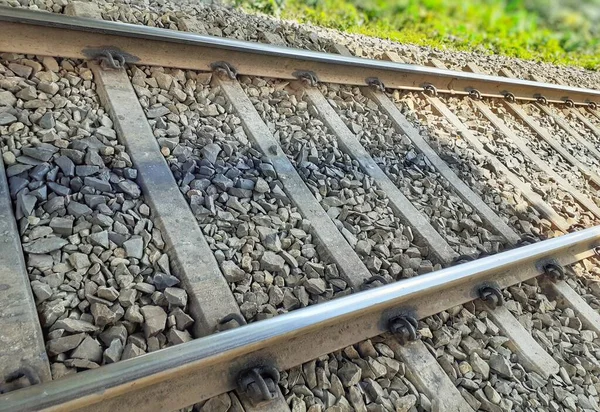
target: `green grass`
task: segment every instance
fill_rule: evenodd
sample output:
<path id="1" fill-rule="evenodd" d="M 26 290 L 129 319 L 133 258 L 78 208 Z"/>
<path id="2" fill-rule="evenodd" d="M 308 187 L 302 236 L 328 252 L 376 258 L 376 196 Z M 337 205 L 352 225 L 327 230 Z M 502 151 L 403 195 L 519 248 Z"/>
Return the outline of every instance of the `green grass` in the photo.
<path id="1" fill-rule="evenodd" d="M 594 70 L 600 69 L 600 0 L 399 0 L 393 1 L 375 0 L 262 0 L 255 2 L 244 0 L 234 0 L 237 5 L 251 11 L 264 13 L 352 33 L 362 34 L 400 42 L 445 49 L 483 52 L 571 66 L 579 66 Z"/>

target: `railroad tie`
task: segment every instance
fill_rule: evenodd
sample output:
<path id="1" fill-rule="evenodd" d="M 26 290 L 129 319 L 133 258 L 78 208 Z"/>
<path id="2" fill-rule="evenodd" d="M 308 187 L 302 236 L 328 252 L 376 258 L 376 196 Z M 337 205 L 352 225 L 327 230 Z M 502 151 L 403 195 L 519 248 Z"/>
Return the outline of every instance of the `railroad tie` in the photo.
<path id="1" fill-rule="evenodd" d="M 195 319 L 194 334 L 197 338 L 215 332 L 221 318 L 226 314 L 235 313 L 241 316 L 238 305 L 221 271 L 215 258 L 175 180 L 164 158 L 125 70 L 104 70 L 97 64 L 89 63 L 96 79 L 98 95 L 109 112 L 121 143 L 125 145 L 133 163 L 138 171 L 138 180 L 145 196 L 150 204 L 156 222 L 164 237 L 172 267 L 179 277 L 188 293 L 190 312 Z"/>
<path id="2" fill-rule="evenodd" d="M 503 335 L 511 340 L 506 344 L 517 356 L 520 362 L 527 371 L 534 371 L 547 380 L 551 375 L 558 373 L 560 366 L 534 339 L 531 335 L 508 310 L 503 306 L 498 306 L 492 309 L 486 305 L 481 305 L 485 309 L 493 322 L 499 328 Z"/>
<path id="3" fill-rule="evenodd" d="M 539 168 L 559 183 L 562 188 L 573 196 L 582 206 L 590 211 L 598 209 L 591 200 L 585 195 L 572 186 L 569 182 L 557 173 L 541 159 L 526 145 L 524 141 L 508 128 L 505 123 L 501 120 L 486 106 L 484 102 L 475 100 L 474 103 L 479 112 L 506 137 L 512 141 L 523 154 Z M 566 232 L 569 226 L 564 219 L 560 217 L 553 211 L 556 216 L 549 219 L 558 226 L 561 230 Z M 561 227 L 563 223 L 556 220 L 557 217 L 563 221 L 567 228 Z M 531 203 L 537 208 L 540 203 Z"/>
<path id="4" fill-rule="evenodd" d="M 589 113 L 590 113 L 600 120 L 600 112 L 596 109 L 592 109 L 592 108 L 588 106 L 587 108 Z"/>
<path id="5" fill-rule="evenodd" d="M 429 145 L 416 129 L 402 114 L 395 105 L 385 94 L 371 89 L 365 88 L 365 94 L 379 105 L 379 106 L 390 118 L 400 133 L 404 133 L 421 153 L 423 153 L 440 174 L 447 180 L 464 202 L 468 204 L 481 215 L 486 224 L 493 229 L 494 232 L 504 237 L 509 243 L 514 244 L 520 240 L 520 236 L 512 229 L 476 194 L 463 182 Z"/>
<path id="6" fill-rule="evenodd" d="M 319 204 L 293 166 L 241 87 L 238 81 L 221 79 L 217 76 L 213 76 L 213 80 L 221 89 L 237 113 L 248 136 L 253 143 L 254 147 L 261 151 L 265 159 L 270 161 L 284 186 L 284 190 L 303 216 L 311 222 L 313 233 L 319 244 L 319 252 L 339 266 L 342 276 L 352 287 L 357 288 L 370 278 L 371 274 Z"/>
<path id="7" fill-rule="evenodd" d="M 19 375 L 24 368 L 31 368 L 42 382 L 51 380 L 51 371 L 34 299 L 20 241 L 20 235 L 17 227 L 3 160 L 0 155 L 0 318 L 0 394 L 5 377 Z"/>
<path id="8" fill-rule="evenodd" d="M 409 379 L 415 386 L 418 390 L 426 395 L 433 401 L 432 406 L 435 410 L 451 412 L 463 412 L 474 411 L 466 401 L 456 387 L 424 344 L 420 341 L 416 341 L 410 342 L 404 345 L 399 344 L 395 339 L 388 339 L 386 342 L 393 351 L 395 355 L 407 365 L 406 374 Z"/>
<path id="9" fill-rule="evenodd" d="M 542 112 L 553 119 L 557 125 L 570 135 L 577 142 L 585 147 L 596 159 L 600 160 L 600 153 L 593 143 L 590 142 L 582 136 L 569 125 L 567 121 L 560 116 L 553 113 L 551 109 L 547 106 L 539 103 L 535 103 L 536 107 Z"/>
<path id="10" fill-rule="evenodd" d="M 550 135 L 546 129 L 542 127 L 517 104 L 505 101 L 504 103 L 516 117 L 520 118 L 525 124 L 547 143 L 569 163 L 578 169 L 595 184 L 596 187 L 600 188 L 600 177 L 597 173 L 592 171 L 589 167 L 580 162 L 576 157 L 572 155 L 555 139 Z"/>
<path id="11" fill-rule="evenodd" d="M 449 264 L 458 255 L 433 227 L 428 220 L 414 206 L 381 169 L 361 144 L 358 139 L 348 128 L 318 89 L 313 87 L 308 87 L 303 90 L 306 96 L 315 109 L 319 117 L 336 137 L 341 149 L 357 161 L 365 173 L 372 177 L 377 185 L 386 195 L 395 214 L 406 224 L 410 226 L 417 235 L 421 239 L 429 246 L 430 250 L 442 263 Z"/>
<path id="12" fill-rule="evenodd" d="M 578 108 L 570 108 L 568 111 L 571 115 L 575 117 L 585 125 L 596 137 L 600 138 L 600 129 L 594 124 L 585 116 L 584 116 Z"/>
<path id="13" fill-rule="evenodd" d="M 542 285 L 547 295 L 557 300 L 559 307 L 564 308 L 571 308 L 579 318 L 584 326 L 596 332 L 600 337 L 600 314 L 589 305 L 585 301 L 574 289 L 569 286 L 565 280 L 552 281 L 549 279 L 544 279 Z"/>

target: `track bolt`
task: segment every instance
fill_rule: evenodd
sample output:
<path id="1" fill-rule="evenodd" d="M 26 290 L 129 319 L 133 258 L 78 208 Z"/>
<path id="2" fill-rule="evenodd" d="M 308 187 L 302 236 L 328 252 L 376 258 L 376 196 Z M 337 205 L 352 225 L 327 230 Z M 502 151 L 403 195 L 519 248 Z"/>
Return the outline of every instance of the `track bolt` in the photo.
<path id="1" fill-rule="evenodd" d="M 423 89 L 424 93 L 432 97 L 434 97 L 438 95 L 438 93 L 437 89 L 434 85 L 430 84 L 427 84 L 423 86 Z"/>
<path id="2" fill-rule="evenodd" d="M 539 96 L 537 96 L 536 99 L 539 104 L 546 105 L 548 103 L 547 98 L 541 95 Z"/>
<path id="3" fill-rule="evenodd" d="M 22 366 L 10 374 L 6 375 L 4 381 L 0 381 L 0 394 L 7 393 L 13 390 L 20 389 L 25 386 L 16 382 L 25 377 L 28 382 L 28 386 L 32 386 L 40 383 L 41 381 L 39 375 L 32 367 L 28 366 Z"/>
<path id="4" fill-rule="evenodd" d="M 378 281 L 384 285 L 389 283 L 388 281 L 384 276 L 380 275 L 374 275 L 368 279 L 365 280 L 361 286 L 361 290 L 366 290 L 375 287 L 374 283 Z"/>
<path id="5" fill-rule="evenodd" d="M 370 77 L 366 79 L 365 80 L 367 85 L 378 91 L 383 92 L 385 92 L 385 86 L 383 82 L 377 78 L 375 77 Z"/>
<path id="6" fill-rule="evenodd" d="M 505 94 L 504 92 L 504 97 L 508 102 L 512 103 L 516 101 L 516 98 L 514 94 L 510 92 L 506 92 Z"/>
<path id="7" fill-rule="evenodd" d="M 575 223 L 568 228 L 568 232 L 571 233 L 585 229 L 585 226 L 579 223 Z"/>
<path id="8" fill-rule="evenodd" d="M 570 108 L 573 108 L 575 105 L 574 101 L 571 99 L 566 99 L 565 101 L 565 105 Z"/>
<path id="9" fill-rule="evenodd" d="M 238 387 L 240 391 L 246 394 L 255 405 L 259 404 L 259 403 L 272 400 L 276 398 L 278 393 L 277 388 L 280 378 L 279 372 L 274 367 L 255 367 L 244 371 L 238 376 Z"/>
<path id="10" fill-rule="evenodd" d="M 481 100 L 482 98 L 481 92 L 479 90 L 475 89 L 470 89 L 469 91 L 469 95 L 472 99 L 477 100 Z"/>
<path id="11" fill-rule="evenodd" d="M 116 70 L 123 69 L 126 63 L 124 55 L 118 52 L 109 50 L 105 50 L 104 52 L 98 54 L 96 58 L 99 60 L 101 68 L 105 70 L 108 69 Z"/>
<path id="12" fill-rule="evenodd" d="M 402 315 L 397 317 L 391 318 L 388 323 L 389 328 L 390 332 L 398 336 L 402 344 L 412 341 L 416 340 L 420 337 L 417 331 L 418 326 L 418 322 L 416 318 L 406 315 Z"/>
<path id="13" fill-rule="evenodd" d="M 222 331 L 230 329 L 248 324 L 241 314 L 237 313 L 230 313 L 219 320 L 217 326 L 218 331 Z M 238 326 L 234 326 L 228 323 L 232 321 L 236 322 Z"/>
<path id="14" fill-rule="evenodd" d="M 600 246 L 595 246 L 593 250 L 595 255 L 597 256 L 595 257 L 600 257 Z"/>
<path id="15" fill-rule="evenodd" d="M 469 255 L 460 255 L 453 259 L 451 266 L 454 266 L 472 261 L 476 260 L 475 259 L 473 256 Z"/>
<path id="16" fill-rule="evenodd" d="M 480 299 L 484 301 L 493 309 L 499 306 L 503 306 L 503 296 L 501 291 L 497 287 L 493 286 L 485 286 L 480 288 L 478 292 Z"/>
<path id="17" fill-rule="evenodd" d="M 211 63 L 211 67 L 212 71 L 220 75 L 228 78 L 234 81 L 237 77 L 238 73 L 234 66 L 224 61 L 220 61 Z"/>
<path id="18" fill-rule="evenodd" d="M 543 266 L 543 270 L 544 274 L 545 274 L 556 280 L 560 280 L 564 279 L 565 273 L 565 272 L 562 266 L 558 264 L 554 263 L 548 263 Z"/>
<path id="19" fill-rule="evenodd" d="M 301 81 L 305 86 L 316 87 L 319 81 L 317 76 L 315 72 L 311 71 L 306 71 L 298 70 L 291 74 L 295 77 L 295 78 Z"/>
<path id="20" fill-rule="evenodd" d="M 536 243 L 537 241 L 538 240 L 534 237 L 529 235 L 524 235 L 516 244 L 517 247 L 523 246 Z"/>
<path id="21" fill-rule="evenodd" d="M 588 105 L 589 108 L 593 110 L 596 110 L 597 108 L 597 103 L 593 102 L 589 102 Z"/>

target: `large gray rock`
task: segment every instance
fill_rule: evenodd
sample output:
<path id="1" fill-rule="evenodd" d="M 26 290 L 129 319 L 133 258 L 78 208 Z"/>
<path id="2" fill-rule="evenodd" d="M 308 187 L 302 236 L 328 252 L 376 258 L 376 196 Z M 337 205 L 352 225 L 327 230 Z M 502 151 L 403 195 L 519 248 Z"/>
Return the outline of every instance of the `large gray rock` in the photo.
<path id="1" fill-rule="evenodd" d="M 101 346 L 95 339 L 88 335 L 74 351 L 71 355 L 71 358 L 85 359 L 99 364 L 102 360 L 103 351 Z"/>
<path id="2" fill-rule="evenodd" d="M 60 249 L 69 243 L 67 240 L 56 237 L 45 238 L 39 239 L 29 243 L 23 244 L 23 250 L 28 253 L 41 254 L 46 254 Z"/>
<path id="3" fill-rule="evenodd" d="M 81 342 L 87 335 L 82 333 L 74 335 L 62 337 L 48 341 L 47 346 L 48 355 L 52 356 L 69 351 L 78 347 Z"/>
<path id="4" fill-rule="evenodd" d="M 233 261 L 227 260 L 221 264 L 221 269 L 224 276 L 227 281 L 232 283 L 235 282 L 240 282 L 246 278 L 246 272 L 242 269 L 237 266 Z"/>
<path id="5" fill-rule="evenodd" d="M 57 321 L 52 327 L 51 329 L 63 329 L 67 332 L 72 333 L 84 333 L 82 332 L 90 333 L 98 331 L 98 327 L 88 322 L 82 320 L 70 318 L 66 318 Z"/>
<path id="6" fill-rule="evenodd" d="M 164 330 L 166 325 L 167 315 L 161 307 L 157 306 L 149 305 L 141 307 L 141 311 L 144 317 L 144 323 L 143 327 L 146 338 L 150 337 L 155 336 Z"/>
<path id="7" fill-rule="evenodd" d="M 269 251 L 265 251 L 262 256 L 260 261 L 261 269 L 266 270 L 273 272 L 278 272 L 283 271 L 285 263 L 284 259 L 280 256 L 273 252 Z"/>

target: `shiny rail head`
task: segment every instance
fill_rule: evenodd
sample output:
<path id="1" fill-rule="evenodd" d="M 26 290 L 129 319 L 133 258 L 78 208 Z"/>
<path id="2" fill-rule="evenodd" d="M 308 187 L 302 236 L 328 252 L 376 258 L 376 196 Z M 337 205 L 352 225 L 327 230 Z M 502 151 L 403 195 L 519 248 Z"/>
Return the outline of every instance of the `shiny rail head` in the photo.
<path id="1" fill-rule="evenodd" d="M 533 271 L 531 277 L 541 274 L 540 264 L 557 255 L 575 249 L 579 253 L 593 250 L 600 245 L 600 225 L 555 238 L 524 246 L 480 259 L 358 293 L 222 332 L 135 358 L 104 366 L 100 369 L 83 372 L 73 376 L 23 389 L 0 396 L 0 411 L 35 410 L 61 404 L 88 396 L 97 397 L 107 396 L 108 390 L 140 380 L 169 379 L 169 373 L 177 369 L 191 370 L 212 367 L 217 363 L 224 363 L 248 359 L 265 348 L 283 344 L 298 336 L 314 334 L 326 327 L 375 313 L 380 320 L 379 333 L 386 332 L 390 318 L 399 314 L 389 309 L 402 308 L 403 302 L 426 295 L 443 294 L 456 287 L 473 286 L 470 298 L 477 299 L 479 291 L 477 285 L 490 279 L 498 279 L 511 270 L 519 272 L 526 267 Z M 226 379 L 230 389 L 235 388 L 235 377 L 239 371 L 232 370 Z M 418 307 L 410 316 L 419 314 Z M 277 359 L 270 362 L 277 365 Z"/>
<path id="2" fill-rule="evenodd" d="M 358 73 L 351 75 L 356 77 L 355 85 L 364 85 L 365 69 L 372 71 L 371 77 L 387 72 L 387 79 L 394 75 L 396 80 L 387 80 L 381 77 L 381 82 L 385 81 L 386 87 L 410 90 L 422 90 L 422 85 L 429 81 L 418 78 L 435 78 L 439 91 L 467 95 L 472 90 L 477 90 L 481 96 L 496 97 L 512 94 L 523 100 L 535 100 L 536 96 L 543 95 L 551 102 L 584 105 L 600 101 L 600 91 L 596 90 L 511 78 L 400 63 L 312 51 L 288 47 L 258 43 L 126 23 L 84 18 L 10 7 L 0 7 L 0 21 L 6 22 L 115 36 L 134 38 L 217 49 L 280 59 L 289 59 L 294 62 L 322 68 L 328 65 L 340 66 L 352 69 Z M 293 70 L 312 70 L 311 67 L 297 67 Z M 240 74 L 248 74 L 243 65 L 240 68 Z M 112 45 L 102 44 L 93 47 L 104 47 Z M 134 50 L 125 50 L 134 56 Z M 334 82 L 330 79 L 322 78 L 326 82 Z M 397 77 L 408 76 L 404 81 Z M 321 77 L 319 70 L 313 70 Z M 261 75 L 268 76 L 268 72 Z"/>

